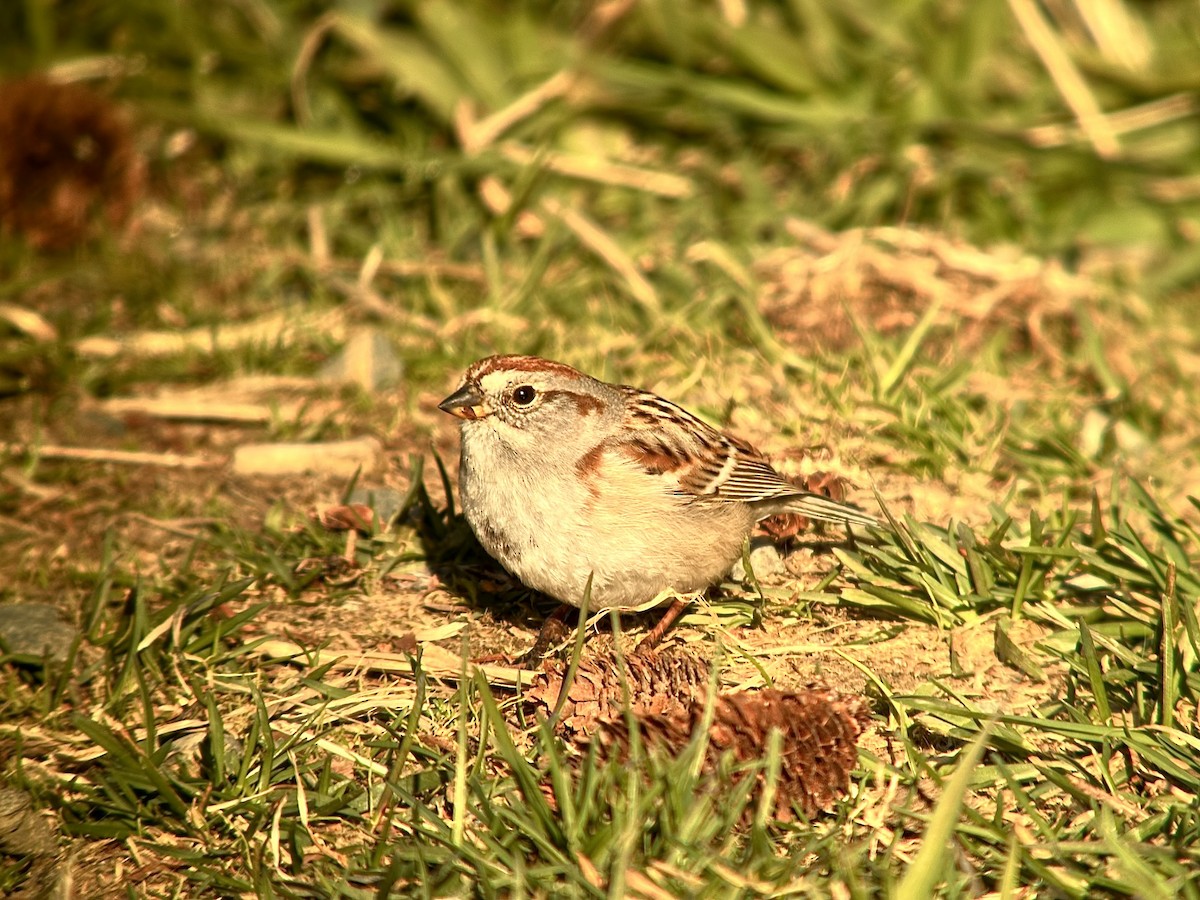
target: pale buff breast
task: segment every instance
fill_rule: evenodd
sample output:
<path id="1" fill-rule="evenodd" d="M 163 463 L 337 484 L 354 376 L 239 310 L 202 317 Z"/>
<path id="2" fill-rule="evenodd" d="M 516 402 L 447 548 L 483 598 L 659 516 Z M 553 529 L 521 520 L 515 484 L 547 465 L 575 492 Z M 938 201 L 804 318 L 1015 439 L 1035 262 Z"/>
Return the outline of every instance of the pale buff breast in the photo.
<path id="1" fill-rule="evenodd" d="M 700 590 L 724 577 L 738 557 L 755 518 L 747 504 L 700 501 L 673 491 L 669 482 L 647 472 L 626 457 L 611 453 L 591 453 L 559 467 L 551 460 L 522 468 L 506 480 L 487 476 L 506 461 L 497 456 L 506 451 L 481 429 L 465 430 L 460 480 L 464 513 L 483 547 L 522 583 L 570 605 L 580 606 L 589 575 L 593 578 L 590 609 L 639 607 L 668 587 L 683 593 Z"/>

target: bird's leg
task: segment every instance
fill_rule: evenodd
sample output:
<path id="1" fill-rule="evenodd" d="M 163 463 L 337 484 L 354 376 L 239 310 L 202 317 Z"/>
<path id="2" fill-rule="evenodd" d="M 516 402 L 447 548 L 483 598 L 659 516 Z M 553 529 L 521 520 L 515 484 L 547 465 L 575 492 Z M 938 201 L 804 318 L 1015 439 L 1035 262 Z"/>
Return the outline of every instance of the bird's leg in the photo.
<path id="1" fill-rule="evenodd" d="M 663 614 L 661 618 L 639 643 L 634 652 L 641 653 L 654 650 L 677 620 L 691 604 L 695 598 L 676 598 Z"/>

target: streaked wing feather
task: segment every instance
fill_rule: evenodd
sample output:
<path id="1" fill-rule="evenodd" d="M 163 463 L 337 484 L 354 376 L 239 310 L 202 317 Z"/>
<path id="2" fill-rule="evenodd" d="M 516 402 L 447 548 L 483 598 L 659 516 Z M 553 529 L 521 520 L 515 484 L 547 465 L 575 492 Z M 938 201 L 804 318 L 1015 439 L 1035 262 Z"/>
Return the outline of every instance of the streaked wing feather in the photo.
<path id="1" fill-rule="evenodd" d="M 810 518 L 840 523 L 877 524 L 875 518 L 853 507 L 798 488 L 781 476 L 752 445 L 719 431 L 672 403 L 655 395 L 625 387 L 630 402 L 625 435 L 613 448 L 653 474 L 675 476 L 679 493 L 700 500 L 738 502 L 760 504 L 777 501 L 784 506 L 776 511 L 795 512 Z"/>
<path id="2" fill-rule="evenodd" d="M 714 494 L 724 499 L 746 502 L 754 502 L 770 499 L 797 493 L 797 488 L 789 483 L 764 460 L 760 457 L 746 455 L 743 450 L 732 448 L 736 455 L 732 469 L 719 483 L 712 485 L 706 493 Z"/>

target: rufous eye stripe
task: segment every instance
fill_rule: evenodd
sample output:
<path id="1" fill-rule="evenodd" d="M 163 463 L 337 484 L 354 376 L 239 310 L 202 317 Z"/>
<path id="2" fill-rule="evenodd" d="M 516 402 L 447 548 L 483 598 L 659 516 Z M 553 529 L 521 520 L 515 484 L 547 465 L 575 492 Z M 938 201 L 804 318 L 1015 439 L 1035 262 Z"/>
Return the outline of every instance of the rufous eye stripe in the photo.
<path id="1" fill-rule="evenodd" d="M 581 415 L 590 415 L 597 414 L 603 411 L 605 407 L 604 403 L 597 398 L 585 393 L 562 390 L 549 390 L 543 392 L 543 398 L 547 401 L 562 397 L 572 402 Z"/>

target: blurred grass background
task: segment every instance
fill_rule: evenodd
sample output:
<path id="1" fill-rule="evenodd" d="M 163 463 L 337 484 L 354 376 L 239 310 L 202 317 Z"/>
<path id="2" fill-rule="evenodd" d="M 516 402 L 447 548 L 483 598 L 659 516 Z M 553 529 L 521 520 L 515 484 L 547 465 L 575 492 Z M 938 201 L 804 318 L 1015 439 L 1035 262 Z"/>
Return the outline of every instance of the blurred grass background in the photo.
<path id="1" fill-rule="evenodd" d="M 333 259 L 361 261 L 376 246 L 386 260 L 468 262 L 481 266 L 485 287 L 470 286 L 476 304 L 511 311 L 534 293 L 549 319 L 572 322 L 578 305 L 598 296 L 635 302 L 603 307 L 613 324 L 660 334 L 665 307 L 691 326 L 720 306 L 712 259 L 739 272 L 760 248 L 787 240 L 781 223 L 792 214 L 831 228 L 902 224 L 927 226 L 982 246 L 1009 242 L 1078 267 L 1116 268 L 1152 297 L 1190 289 L 1200 269 L 1197 101 L 1199 25 L 1188 2 L 912 2 L 880 9 L 877 4 L 632 2 L 576 4 L 214 2 L 210 5 L 23 1 L 0 11 L 6 72 L 43 70 L 97 84 L 133 109 L 160 216 L 123 252 L 86 256 L 88 273 L 41 269 L 10 243 L 4 268 L 26 278 L 111 279 L 131 320 L 151 325 L 159 301 L 228 318 L 230 299 L 194 282 L 197 262 L 222 270 L 226 292 L 316 303 L 329 288 L 311 269 L 311 213 L 317 207 Z M 419 278 L 405 281 L 394 305 L 438 318 L 452 303 Z M 71 317 L 77 328 L 102 328 L 110 306 L 97 296 L 88 315 Z M 566 212 L 582 216 L 613 244 L 607 259 Z M 703 317 L 688 308 L 699 294 L 707 300 Z M 725 252 L 688 255 L 700 242 Z"/>
<path id="2" fill-rule="evenodd" d="M 1194 896 L 1199 785 L 1195 527 L 1200 409 L 1200 11 L 1192 0 L 985 0 L 954 2 L 612 0 L 594 3 L 385 2 L 13 0 L 0 5 L 0 77 L 41 72 L 116 100 L 141 169 L 121 184 L 132 212 L 105 218 L 102 184 L 92 229 L 54 250 L 11 228 L 0 234 L 0 434 L 7 440 L 0 534 L 12 548 L 0 597 L 59 601 L 84 631 L 82 675 L 7 669 L 0 701 L 10 775 L 53 804 L 99 873 L 128 856 L 156 895 L 381 896 L 427 885 L 426 894 L 611 893 L 928 895 L 939 878 L 947 895 Z M 1022 671 L 1058 673 L 1029 715 L 1007 714 L 960 820 L 973 740 L 999 701 L 935 677 L 894 691 L 865 644 L 849 651 L 874 687 L 905 759 L 864 756 L 857 800 L 820 828 L 736 828 L 746 807 L 706 794 L 686 758 L 646 777 L 608 766 L 571 783 L 554 740 L 530 735 L 559 790 L 556 810 L 503 773 L 531 780 L 524 752 L 488 740 L 506 728 L 474 687 L 380 698 L 320 667 L 303 673 L 303 701 L 272 717 L 291 692 L 233 639 L 269 605 L 303 600 L 316 583 L 294 561 L 338 555 L 343 546 L 297 512 L 341 487 L 301 478 L 282 486 L 47 463 L 24 451 L 38 442 L 221 451 L 222 430 L 161 429 L 94 416 L 93 400 L 254 375 L 311 375 L 339 349 L 349 326 L 370 322 L 395 345 L 406 369 L 400 388 L 381 395 L 344 390 L 310 417 L 275 415 L 260 429 L 277 440 L 383 433 L 396 454 L 452 446 L 431 408 L 468 362 L 488 352 L 542 352 L 600 375 L 655 387 L 768 447 L 828 442 L 928 524 L 838 559 L 835 584 L 779 603 L 828 602 L 946 629 L 1005 613 L 1048 629 Z M 843 283 L 813 317 L 779 315 L 789 302 L 813 313 L 812 295 L 787 281 L 796 248 L 825 247 L 814 269 L 856 264 L 858 243 L 872 249 L 876 274 L 896 258 L 911 291 Z M 218 334 L 258 320 L 274 322 L 278 336 L 150 354 L 132 339 L 148 332 Z M 1026 269 L 1049 272 L 996 317 L 969 320 L 964 297 L 986 300 L 987 272 Z M 185 712 L 209 742 L 200 769 L 159 772 L 169 744 L 155 729 Z M 918 288 L 945 273 L 903 256 L 915 245 L 930 259 L 957 247 L 962 296 L 939 301 Z M 204 539 L 165 551 L 160 531 L 139 532 L 129 512 L 161 522 L 205 521 Z M 0 164 L 29 131 L 0 108 Z M 357 588 L 327 588 L 311 605 L 335 607 Z M 36 312 L 48 338 L 24 327 L 9 307 Z M 208 612 L 239 599 L 247 603 L 229 620 Z M 929 658 L 941 659 L 942 639 L 922 632 Z M 386 550 L 363 540 L 363 566 Z M 0 893 L 20 877 L 0 866 Z M 1028 699 L 1025 682 L 999 700 Z"/>

